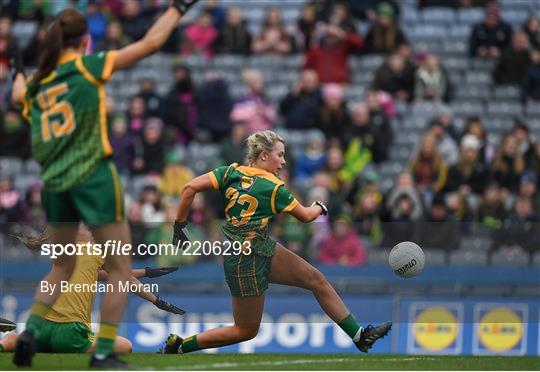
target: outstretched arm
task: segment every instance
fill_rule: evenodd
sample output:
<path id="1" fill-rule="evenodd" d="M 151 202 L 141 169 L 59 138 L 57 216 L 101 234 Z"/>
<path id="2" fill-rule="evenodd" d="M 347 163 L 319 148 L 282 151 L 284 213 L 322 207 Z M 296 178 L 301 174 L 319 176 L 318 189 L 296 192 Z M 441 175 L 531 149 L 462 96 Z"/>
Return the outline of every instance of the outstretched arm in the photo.
<path id="1" fill-rule="evenodd" d="M 187 220 L 188 214 L 194 198 L 197 193 L 207 190 L 213 189 L 212 180 L 208 174 L 204 174 L 195 178 L 186 184 L 181 191 L 180 196 L 180 202 L 177 214 L 176 221 L 180 222 L 184 222 Z"/>
<path id="2" fill-rule="evenodd" d="M 327 215 L 328 211 L 325 205 L 322 202 L 318 201 L 314 203 L 309 207 L 305 207 L 299 202 L 296 207 L 292 209 L 289 213 L 302 222 L 306 223 L 314 221 L 318 216 L 322 214 Z"/>
<path id="3" fill-rule="evenodd" d="M 114 71 L 120 70 L 126 68 L 132 64 L 155 52 L 161 48 L 176 27 L 181 17 L 194 4 L 199 0 L 172 0 L 171 5 L 157 20 L 147 32 L 143 38 L 123 48 L 116 52 L 114 64 Z"/>

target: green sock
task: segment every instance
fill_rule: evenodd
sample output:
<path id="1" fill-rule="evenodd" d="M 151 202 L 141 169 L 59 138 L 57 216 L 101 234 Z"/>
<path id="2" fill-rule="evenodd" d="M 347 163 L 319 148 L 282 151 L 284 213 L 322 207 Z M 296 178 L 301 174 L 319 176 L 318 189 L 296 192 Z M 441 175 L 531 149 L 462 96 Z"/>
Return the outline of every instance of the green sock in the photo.
<path id="1" fill-rule="evenodd" d="M 360 326 L 352 315 L 353 314 L 349 314 L 349 315 L 339 322 L 338 325 L 353 341 L 357 342 L 359 337 L 361 333 L 362 327 Z"/>
<path id="2" fill-rule="evenodd" d="M 200 348 L 197 339 L 197 335 L 195 335 L 184 339 L 184 340 L 180 348 L 181 353 L 187 353 L 196 351 L 201 349 Z"/>
<path id="3" fill-rule="evenodd" d="M 100 356 L 106 356 L 113 353 L 114 349 L 114 343 L 117 332 L 118 324 L 106 323 L 102 323 L 101 322 L 95 349 L 94 354 Z"/>
<path id="4" fill-rule="evenodd" d="M 27 329 L 31 329 L 35 333 L 40 329 L 44 321 L 45 317 L 50 310 L 51 306 L 43 302 L 37 301 L 32 304 L 30 315 L 27 321 L 26 326 Z"/>

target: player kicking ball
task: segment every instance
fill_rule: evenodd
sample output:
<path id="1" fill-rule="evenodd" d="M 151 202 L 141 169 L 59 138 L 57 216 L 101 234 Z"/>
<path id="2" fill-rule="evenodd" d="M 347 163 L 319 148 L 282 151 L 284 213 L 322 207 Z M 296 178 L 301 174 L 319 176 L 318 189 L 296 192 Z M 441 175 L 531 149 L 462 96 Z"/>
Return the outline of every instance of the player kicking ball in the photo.
<path id="1" fill-rule="evenodd" d="M 162 353 L 187 353 L 203 349 L 220 347 L 249 340 L 257 336 L 264 308 L 265 293 L 270 283 L 299 287 L 312 291 L 324 312 L 349 336 L 360 351 L 367 352 L 377 340 L 387 335 L 393 323 L 387 322 L 378 326 L 363 327 L 357 322 L 323 274 L 303 259 L 269 237 L 269 222 L 275 214 L 288 213 L 305 223 L 313 221 L 321 214 L 327 214 L 327 208 L 320 200 L 307 207 L 299 203 L 277 176 L 285 164 L 285 140 L 271 130 L 253 133 L 247 140 L 247 166 L 240 166 L 236 163 L 218 168 L 213 171 L 195 178 L 183 188 L 174 231 L 173 244 L 181 244 L 189 240 L 186 230 L 188 212 L 196 194 L 211 189 L 218 190 L 224 198 L 226 222 L 222 228 L 224 235 L 233 242 L 239 242 L 245 247 L 250 246 L 250 254 L 223 256 L 225 276 L 232 295 L 232 308 L 234 325 L 209 330 L 184 339 L 174 333 L 169 336 L 163 349 Z"/>
<path id="2" fill-rule="evenodd" d="M 61 293 L 46 317 L 36 341 L 38 352 L 49 353 L 90 353 L 95 350 L 96 342 L 94 334 L 90 327 L 92 310 L 95 296 L 95 292 L 84 292 L 73 291 Z M 108 277 L 107 271 L 102 268 L 104 261 L 100 256 L 83 255 L 76 258 L 76 265 L 73 275 L 69 280 L 69 284 L 88 285 L 101 281 L 106 281 Z M 141 291 L 135 294 L 152 303 L 159 309 L 175 314 L 183 315 L 185 311 L 171 304 L 149 291 L 144 291 L 141 286 Z M 154 278 L 166 275 L 177 270 L 176 268 L 155 268 L 135 269 L 131 271 L 130 283 L 139 284 L 138 278 Z M 20 239 L 31 251 L 39 251 L 42 244 L 48 242 L 48 236 L 44 233 L 36 237 L 25 237 Z M 116 335 L 114 342 L 114 353 L 119 354 L 126 354 L 131 352 L 132 348 L 131 342 L 126 338 Z M 7 352 L 14 351 L 18 335 L 12 332 L 5 335 L 0 341 L 0 351 Z M 94 242 L 90 233 L 81 223 L 76 241 L 79 243 Z M 15 329 L 16 324 L 0 318 L 0 331 L 7 332 Z"/>
<path id="3" fill-rule="evenodd" d="M 142 38 L 118 50 L 85 55 L 90 41 L 87 17 L 73 9 L 66 9 L 56 16 L 47 29 L 41 50 L 37 71 L 26 80 L 20 56 L 11 48 L 8 54 L 13 77 L 12 104 L 23 107 L 23 116 L 30 122 L 33 155 L 41 167 L 41 176 L 43 183 L 42 198 L 52 244 L 66 244 L 74 241 L 80 220 L 89 226 L 97 243 L 102 244 L 111 239 L 130 245 L 131 239 L 128 225 L 125 219 L 122 187 L 116 168 L 111 160 L 112 152 L 107 131 L 106 83 L 116 71 L 124 69 L 160 49 L 176 28 L 181 17 L 197 0 L 171 0 L 169 6 Z M 47 316 L 59 295 L 59 284 L 69 279 L 76 264 L 74 256 L 61 255 L 54 261 L 51 271 L 42 279 L 55 287 L 50 294 L 37 288 L 25 330 L 17 340 L 13 361 L 18 366 L 31 366 L 37 339 Z M 127 294 L 116 291 L 104 294 L 101 309 L 100 328 L 95 349 L 89 364 L 95 368 L 128 368 L 127 364 L 116 357 L 114 350 L 114 341 L 127 299 Z M 108 282 L 117 288 L 130 277 L 131 259 L 130 255 L 110 254 L 105 258 L 109 269 Z"/>

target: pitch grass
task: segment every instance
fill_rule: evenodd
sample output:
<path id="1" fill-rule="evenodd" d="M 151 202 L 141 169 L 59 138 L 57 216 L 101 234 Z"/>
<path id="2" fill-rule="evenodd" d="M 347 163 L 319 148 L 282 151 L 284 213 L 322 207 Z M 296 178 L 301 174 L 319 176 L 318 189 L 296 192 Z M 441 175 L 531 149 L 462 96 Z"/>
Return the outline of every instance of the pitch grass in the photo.
<path id="1" fill-rule="evenodd" d="M 463 356 L 437 356 L 381 355 L 321 354 L 216 354 L 164 355 L 145 353 L 136 353 L 122 358 L 138 369 L 143 370 L 259 370 L 540 370 L 540 359 L 536 357 Z M 60 354 L 36 354 L 33 365 L 32 370 L 78 370 L 87 369 L 89 359 L 89 355 Z M 12 362 L 12 353 L 1 353 L 0 358 L 0 370 L 11 370 L 16 369 Z"/>

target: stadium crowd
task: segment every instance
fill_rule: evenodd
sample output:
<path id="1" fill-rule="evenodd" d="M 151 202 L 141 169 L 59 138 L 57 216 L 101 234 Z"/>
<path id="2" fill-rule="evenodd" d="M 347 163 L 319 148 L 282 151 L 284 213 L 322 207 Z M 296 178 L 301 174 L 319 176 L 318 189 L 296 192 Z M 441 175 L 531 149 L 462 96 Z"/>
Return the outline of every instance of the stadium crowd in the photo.
<path id="1" fill-rule="evenodd" d="M 356 266 L 365 264 L 369 251 L 389 247 L 401 240 L 415 240 L 424 248 L 451 251 L 460 247 L 460 236 L 479 234 L 493 237 L 490 251 L 512 255 L 518 251 L 534 257 L 540 240 L 540 138 L 524 117 L 516 117 L 514 125 L 507 128 L 499 143 L 493 143 L 481 116 L 469 116 L 464 127 L 458 126 L 450 107 L 457 89 L 439 56 L 409 43 L 406 32 L 400 27 L 401 2 L 388 0 L 299 2 L 299 19 L 285 23 L 278 7 L 267 7 L 261 28 L 253 29 L 242 16 L 242 8 L 214 0 L 207 0 L 196 15 L 183 21 L 161 52 L 178 58 L 170 74 L 172 83 L 168 94 L 160 94 L 153 79 L 142 79 L 125 112 L 115 107 L 114 95 L 109 105 L 110 138 L 116 164 L 128 183 L 141 178 L 145 184 L 135 193 L 127 193 L 126 208 L 135 242 L 170 243 L 180 188 L 195 175 L 192 165 L 185 159 L 186 147 L 207 142 L 219 147 L 219 155 L 211 162 L 213 166 L 243 161 L 242 141 L 254 131 L 273 129 L 304 133 L 306 148 L 289 148 L 287 169 L 280 176 L 304 203 L 321 200 L 329 205 L 329 217 L 321 216 L 313 225 L 304 225 L 288 215 L 277 216 L 272 232 L 291 249 L 317 263 Z M 0 165 L 19 159 L 31 165 L 30 130 L 17 110 L 9 105 L 10 78 L 7 67 L 6 49 L 19 43 L 12 27 L 16 21 L 35 21 L 40 26 L 22 51 L 27 69 L 35 68 L 48 18 L 67 6 L 74 6 L 88 14 L 94 51 L 117 49 L 141 37 L 165 1 L 112 0 L 96 1 L 10 1 L 0 3 L 0 160 Z M 507 23 L 501 15 L 501 5 L 495 1 L 461 0 L 418 0 L 419 10 L 432 6 L 453 8 L 484 7 L 484 19 L 473 27 L 468 41 L 470 57 L 495 61 L 492 76 L 495 84 L 520 88 L 523 105 L 540 100 L 540 23 L 534 14 L 518 29 Z M 304 62 L 295 82 L 277 104 L 268 99 L 262 72 L 256 68 L 244 68 L 238 79 L 245 87 L 245 95 L 231 95 L 229 84 L 216 73 L 209 72 L 203 81 L 196 82 L 184 60 L 194 54 L 208 60 L 220 55 L 301 55 Z M 17 175 L 0 170 L 0 223 L 6 227 L 19 221 L 41 229 L 46 219 L 40 205 L 40 185 L 37 179 L 17 189 Z M 425 124 L 424 132 L 391 186 L 386 188 L 380 181 L 379 167 L 389 161 L 394 144 L 407 130 L 398 126 L 399 104 L 416 105 L 434 103 L 438 110 Z M 195 198 L 190 218 L 194 240 L 223 240 L 219 229 L 222 219 L 219 196 L 214 193 Z M 347 102 L 345 91 L 351 84 L 350 56 L 384 55 L 384 62 L 378 67 L 362 101 Z M 196 260 L 195 256 L 159 257 L 160 265 Z M 369 26 L 364 34 L 357 28 L 358 21 Z"/>

